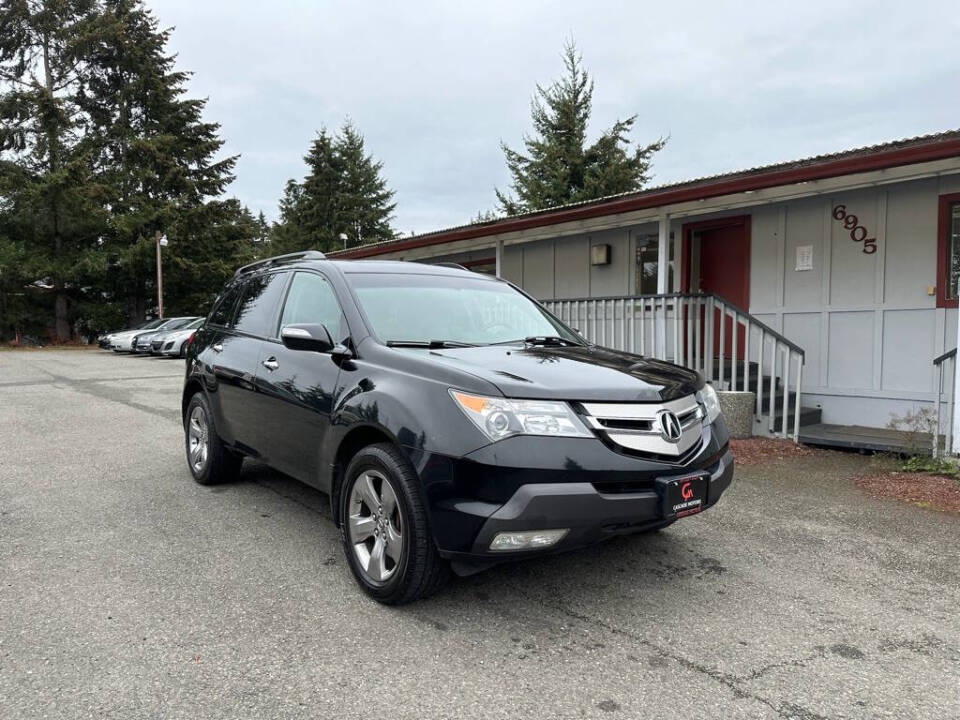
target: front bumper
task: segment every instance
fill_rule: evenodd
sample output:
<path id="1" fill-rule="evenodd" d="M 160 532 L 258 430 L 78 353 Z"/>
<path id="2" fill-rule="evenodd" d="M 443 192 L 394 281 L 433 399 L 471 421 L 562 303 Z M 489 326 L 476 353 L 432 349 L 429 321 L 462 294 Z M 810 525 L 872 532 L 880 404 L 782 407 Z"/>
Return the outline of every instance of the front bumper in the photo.
<path id="1" fill-rule="evenodd" d="M 565 537 L 550 549 L 567 550 L 591 545 L 615 535 L 634 533 L 661 525 L 673 519 L 662 515 L 660 496 L 655 488 L 639 492 L 605 493 L 598 490 L 591 482 L 581 483 L 548 483 L 523 485 L 510 500 L 486 520 L 476 538 L 469 554 L 475 556 L 504 558 L 525 554 L 540 554 L 539 550 L 515 552 L 489 551 L 490 544 L 497 533 L 524 530 L 565 528 L 570 530 Z M 708 488 L 703 509 L 707 509 L 717 502 L 733 479 L 733 458 L 728 448 L 712 468 L 707 469 L 709 476 Z M 690 475 L 689 471 L 681 472 L 664 473 L 664 477 Z"/>
<path id="2" fill-rule="evenodd" d="M 701 474 L 709 478 L 703 510 L 715 504 L 732 481 L 733 467 L 725 424 L 720 417 L 713 425 L 704 424 L 701 448 L 684 463 L 671 463 L 617 451 L 598 439 L 571 439 L 529 436 L 519 436 L 488 445 L 461 458 L 414 452 L 410 456 L 422 480 L 434 536 L 441 555 L 464 565 L 482 565 L 546 553 L 564 551 L 590 545 L 615 535 L 637 532 L 667 524 L 673 519 L 663 514 L 657 479 Z M 497 532 L 568 529 L 564 538 L 552 547 L 527 551 L 490 551 L 490 543 Z"/>

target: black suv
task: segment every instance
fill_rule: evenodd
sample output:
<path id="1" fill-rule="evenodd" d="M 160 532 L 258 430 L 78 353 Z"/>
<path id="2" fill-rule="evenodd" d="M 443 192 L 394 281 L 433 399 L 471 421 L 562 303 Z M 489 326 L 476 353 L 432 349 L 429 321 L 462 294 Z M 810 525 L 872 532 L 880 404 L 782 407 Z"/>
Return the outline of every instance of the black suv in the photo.
<path id="1" fill-rule="evenodd" d="M 239 269 L 189 347 L 182 406 L 188 464 L 196 481 L 206 485 L 236 478 L 247 455 L 328 493 L 348 563 L 362 587 L 380 602 L 401 604 L 434 592 L 452 570 L 463 576 L 504 560 L 581 547 L 618 534 L 654 530 L 715 504 L 732 480 L 733 463 L 716 394 L 698 373 L 668 363 L 592 345 L 512 284 L 459 268 L 405 262 L 328 260 L 315 251 L 268 259 Z"/>

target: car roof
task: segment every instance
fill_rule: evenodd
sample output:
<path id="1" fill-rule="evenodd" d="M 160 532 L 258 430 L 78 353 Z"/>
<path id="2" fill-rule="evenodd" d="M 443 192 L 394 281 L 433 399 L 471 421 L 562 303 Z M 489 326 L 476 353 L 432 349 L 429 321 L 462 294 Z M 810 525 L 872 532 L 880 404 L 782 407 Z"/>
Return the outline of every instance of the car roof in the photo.
<path id="1" fill-rule="evenodd" d="M 412 261 L 377 260 L 335 260 L 331 259 L 303 257 L 304 258 L 279 258 L 273 263 L 269 259 L 259 262 L 256 267 L 241 268 L 234 278 L 249 277 L 263 271 L 282 269 L 290 270 L 301 269 L 317 269 L 334 268 L 345 275 L 366 273 L 377 274 L 424 275 L 479 278 L 494 281 L 500 280 L 492 275 L 476 273 L 454 263 L 444 264 L 431 264 Z"/>

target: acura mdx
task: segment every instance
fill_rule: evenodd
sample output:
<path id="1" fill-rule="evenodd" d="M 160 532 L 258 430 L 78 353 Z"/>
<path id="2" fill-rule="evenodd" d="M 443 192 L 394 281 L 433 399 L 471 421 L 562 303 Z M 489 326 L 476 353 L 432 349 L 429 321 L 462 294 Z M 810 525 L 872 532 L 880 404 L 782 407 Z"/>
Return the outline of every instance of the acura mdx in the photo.
<path id="1" fill-rule="evenodd" d="M 401 604 L 433 593 L 453 571 L 466 575 L 503 561 L 579 548 L 621 534 L 656 530 L 714 505 L 732 480 L 733 463 L 716 393 L 698 373 L 671 363 L 593 345 L 510 282 L 458 268 L 407 262 L 331 260 L 311 251 L 264 260 L 238 269 L 189 345 L 182 405 L 187 463 L 196 482 L 209 485 L 237 478 L 243 458 L 251 457 L 327 493 L 349 567 L 363 589 L 382 603 Z"/>

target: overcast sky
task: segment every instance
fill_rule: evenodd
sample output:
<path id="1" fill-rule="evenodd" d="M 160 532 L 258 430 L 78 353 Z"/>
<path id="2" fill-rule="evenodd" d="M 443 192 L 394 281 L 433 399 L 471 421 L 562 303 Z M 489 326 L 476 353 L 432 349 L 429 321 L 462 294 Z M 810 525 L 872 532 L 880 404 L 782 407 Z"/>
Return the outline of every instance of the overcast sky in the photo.
<path id="1" fill-rule="evenodd" d="M 396 229 L 420 232 L 468 222 L 478 211 L 494 208 L 494 188 L 509 186 L 499 141 L 516 146 L 530 126 L 529 103 L 536 83 L 547 84 L 562 73 L 561 49 L 565 38 L 573 36 L 596 83 L 592 129 L 595 134 L 618 118 L 638 114 L 634 137 L 643 143 L 669 134 L 669 144 L 654 159 L 654 184 L 663 183 L 960 127 L 960 17 L 955 2 L 814 2 L 702 3 L 575 0 L 328 2 L 320 0 L 148 0 L 163 27 L 175 27 L 170 49 L 178 55 L 178 68 L 194 72 L 189 94 L 209 98 L 207 118 L 221 123 L 227 152 L 241 155 L 231 193 L 274 220 L 285 181 L 304 176 L 303 155 L 319 127 L 338 128 L 348 116 L 365 136 L 368 150 L 383 162 L 385 176 L 396 193 Z"/>

